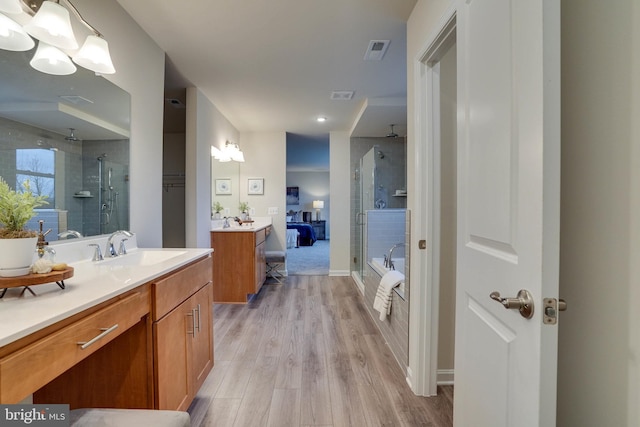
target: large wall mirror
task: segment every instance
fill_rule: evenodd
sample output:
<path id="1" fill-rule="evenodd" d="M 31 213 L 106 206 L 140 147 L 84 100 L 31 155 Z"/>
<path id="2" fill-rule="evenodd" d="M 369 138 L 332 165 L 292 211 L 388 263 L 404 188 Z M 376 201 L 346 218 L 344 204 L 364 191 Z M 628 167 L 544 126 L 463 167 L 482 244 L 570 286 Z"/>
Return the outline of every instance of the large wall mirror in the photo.
<path id="1" fill-rule="evenodd" d="M 241 194 L 240 183 L 240 163 L 233 161 L 225 162 L 221 162 L 211 157 L 212 197 L 212 206 L 217 202 L 227 210 L 221 212 L 221 217 L 228 216 L 234 217 L 239 215 L 239 208 Z"/>
<path id="2" fill-rule="evenodd" d="M 116 230 L 129 228 L 129 163 L 130 95 L 104 78 L 80 67 L 73 75 L 57 76 L 40 73 L 28 65 L 34 52 L 14 52 L 0 50 L 0 73 L 2 80 L 0 87 L 0 174 L 12 188 L 19 188 L 27 178 L 33 191 L 47 196 L 49 204 L 38 210 L 38 214 L 27 226 L 37 230 L 39 219 L 45 220 L 44 228 L 53 230 L 46 236 L 48 241 L 61 239 L 110 233 Z"/>

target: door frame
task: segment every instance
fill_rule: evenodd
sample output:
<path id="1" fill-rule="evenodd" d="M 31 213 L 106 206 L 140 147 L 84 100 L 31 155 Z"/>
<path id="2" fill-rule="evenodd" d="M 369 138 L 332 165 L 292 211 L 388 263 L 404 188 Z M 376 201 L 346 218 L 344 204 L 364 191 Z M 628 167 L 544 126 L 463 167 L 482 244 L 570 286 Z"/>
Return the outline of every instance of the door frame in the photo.
<path id="1" fill-rule="evenodd" d="M 453 6 L 441 18 L 436 28 L 414 60 L 416 96 L 416 113 L 414 126 L 415 142 L 415 189 L 423 188 L 422 192 L 415 191 L 414 215 L 416 235 L 426 238 L 426 250 L 417 250 L 410 274 L 411 291 L 409 321 L 409 365 L 407 369 L 407 381 L 415 394 L 422 396 L 433 396 L 437 394 L 438 333 L 439 327 L 439 259 L 440 231 L 440 146 L 441 142 L 440 127 L 440 93 L 439 62 L 442 57 L 456 41 L 456 25 L 457 10 Z"/>

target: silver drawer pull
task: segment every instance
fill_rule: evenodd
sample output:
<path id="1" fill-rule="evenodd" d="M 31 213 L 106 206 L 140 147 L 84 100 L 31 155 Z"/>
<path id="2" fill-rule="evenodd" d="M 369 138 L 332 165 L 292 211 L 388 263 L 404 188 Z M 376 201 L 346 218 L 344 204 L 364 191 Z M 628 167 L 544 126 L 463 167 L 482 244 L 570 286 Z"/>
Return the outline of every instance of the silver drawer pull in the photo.
<path id="1" fill-rule="evenodd" d="M 113 331 L 118 328 L 118 324 L 116 324 L 108 328 L 101 328 L 100 327 L 101 333 L 90 340 L 86 342 L 77 342 L 81 349 L 86 349 L 97 341 L 101 339 L 105 336 Z"/>
<path id="2" fill-rule="evenodd" d="M 195 310 L 197 310 L 197 324 L 196 329 L 199 333 L 201 330 L 201 306 L 199 303 L 197 307 Z"/>

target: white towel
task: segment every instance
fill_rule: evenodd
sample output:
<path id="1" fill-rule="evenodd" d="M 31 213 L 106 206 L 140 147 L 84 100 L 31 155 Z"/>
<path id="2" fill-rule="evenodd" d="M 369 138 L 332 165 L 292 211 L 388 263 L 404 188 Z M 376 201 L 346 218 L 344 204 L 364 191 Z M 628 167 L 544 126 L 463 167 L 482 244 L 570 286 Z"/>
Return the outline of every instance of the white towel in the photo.
<path id="1" fill-rule="evenodd" d="M 378 287 L 373 306 L 374 309 L 380 312 L 379 320 L 384 321 L 391 310 L 392 294 L 392 289 L 400 284 L 405 278 L 403 274 L 392 269 L 383 276 Z"/>

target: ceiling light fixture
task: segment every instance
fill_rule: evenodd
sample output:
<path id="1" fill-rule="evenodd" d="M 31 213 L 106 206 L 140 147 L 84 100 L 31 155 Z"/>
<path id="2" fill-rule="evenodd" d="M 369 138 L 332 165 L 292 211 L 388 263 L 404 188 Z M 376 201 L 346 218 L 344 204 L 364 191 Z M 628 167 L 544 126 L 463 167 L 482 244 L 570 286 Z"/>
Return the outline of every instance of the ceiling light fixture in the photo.
<path id="1" fill-rule="evenodd" d="M 316 121 L 317 119 L 317 122 L 323 123 L 321 122 L 326 122 L 327 118 L 325 117 L 319 116 L 321 117 L 317 117 Z"/>
<path id="2" fill-rule="evenodd" d="M 238 144 L 228 141 L 226 141 L 225 145 L 222 150 L 221 150 L 214 146 L 211 146 L 211 156 L 220 161 L 221 162 L 230 162 L 228 161 L 244 162 L 245 161 L 243 153 L 239 148 Z"/>
<path id="3" fill-rule="evenodd" d="M 67 55 L 62 50 L 78 50 L 72 57 L 74 63 L 99 74 L 111 74 L 115 73 L 107 42 L 99 32 L 83 18 L 75 6 L 68 0 L 63 0 L 67 7 L 61 6 L 60 1 L 44 0 L 36 13 L 29 7 L 24 8 L 33 16 L 29 22 L 22 27 L 7 16 L 0 14 L 0 48 L 7 50 L 26 51 L 35 46 L 29 35 L 39 41 L 38 48 L 31 63 L 34 68 L 44 73 L 61 75 L 74 73 L 76 69 Z M 94 34 L 87 36 L 80 50 L 72 28 L 69 11 L 85 26 Z M 15 2 L 22 2 L 26 6 L 23 0 L 0 0 L 0 11 L 7 13 L 20 13 L 8 11 L 15 10 Z M 21 12 L 23 7 L 18 3 Z M 61 56 L 67 56 L 66 60 Z"/>

